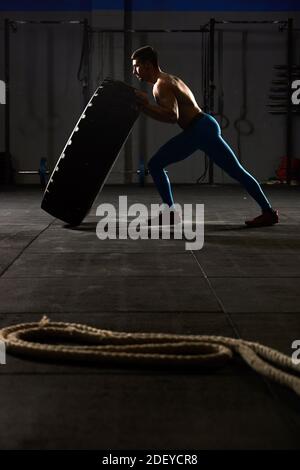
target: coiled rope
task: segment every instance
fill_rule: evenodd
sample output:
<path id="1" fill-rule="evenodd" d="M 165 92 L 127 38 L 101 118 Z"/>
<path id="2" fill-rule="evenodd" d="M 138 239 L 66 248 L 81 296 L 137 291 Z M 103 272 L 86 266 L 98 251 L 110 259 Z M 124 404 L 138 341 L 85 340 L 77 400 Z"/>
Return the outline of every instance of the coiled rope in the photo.
<path id="1" fill-rule="evenodd" d="M 43 317 L 40 322 L 19 324 L 0 329 L 0 337 L 5 343 L 9 353 L 35 358 L 81 362 L 121 364 L 164 365 L 172 366 L 189 365 L 209 368 L 222 366 L 233 357 L 234 353 L 241 356 L 246 363 L 254 370 L 264 376 L 280 384 L 291 388 L 296 394 L 300 395 L 300 366 L 292 362 L 291 358 L 273 349 L 258 343 L 221 336 L 152 333 L 136 333 L 120 332 L 100 329 L 81 324 L 58 322 L 51 322 L 47 317 Z"/>

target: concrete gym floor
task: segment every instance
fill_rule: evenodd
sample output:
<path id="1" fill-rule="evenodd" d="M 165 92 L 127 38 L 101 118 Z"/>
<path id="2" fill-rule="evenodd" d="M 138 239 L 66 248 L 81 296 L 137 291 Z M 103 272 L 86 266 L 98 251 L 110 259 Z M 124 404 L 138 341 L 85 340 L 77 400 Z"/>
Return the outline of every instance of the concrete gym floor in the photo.
<path id="1" fill-rule="evenodd" d="M 177 203 L 205 203 L 205 242 L 202 251 L 186 252 L 183 240 L 119 240 L 99 241 L 95 234 L 96 221 L 95 208 L 78 229 L 70 229 L 40 210 L 41 191 L 32 187 L 2 190 L 0 212 L 0 256 L 1 280 L 0 327 L 23 322 L 36 321 L 46 314 L 53 320 L 83 323 L 120 331 L 143 331 L 223 335 L 257 341 L 291 355 L 293 341 L 300 338 L 300 240 L 299 236 L 300 206 L 299 188 L 267 187 L 266 191 L 276 208 L 280 209 L 281 225 L 260 229 L 244 229 L 244 218 L 259 215 L 256 206 L 238 186 L 182 186 L 174 188 Z M 218 370 L 195 372 L 118 367 L 99 367 L 44 363 L 7 355 L 7 365 L 0 365 L 0 449 L 300 449 L 300 398 L 291 391 L 261 377 L 240 361 L 235 361 Z M 154 188 L 107 186 L 98 201 L 117 203 L 119 194 L 127 194 L 130 202 L 154 203 L 160 201 Z"/>

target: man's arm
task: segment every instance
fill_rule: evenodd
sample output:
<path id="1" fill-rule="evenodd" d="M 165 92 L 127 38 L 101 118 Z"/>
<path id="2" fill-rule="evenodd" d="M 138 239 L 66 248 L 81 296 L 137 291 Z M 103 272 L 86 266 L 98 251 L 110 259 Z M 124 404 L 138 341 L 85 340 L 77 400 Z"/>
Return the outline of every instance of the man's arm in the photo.
<path id="1" fill-rule="evenodd" d="M 158 104 L 154 105 L 150 103 L 146 94 L 140 91 L 136 91 L 138 102 L 141 107 L 142 112 L 156 120 L 164 122 L 172 123 L 176 123 L 178 120 L 178 105 L 177 100 L 170 88 L 170 87 L 164 84 L 159 84 L 161 85 L 157 85 L 156 90 L 155 98 Z"/>

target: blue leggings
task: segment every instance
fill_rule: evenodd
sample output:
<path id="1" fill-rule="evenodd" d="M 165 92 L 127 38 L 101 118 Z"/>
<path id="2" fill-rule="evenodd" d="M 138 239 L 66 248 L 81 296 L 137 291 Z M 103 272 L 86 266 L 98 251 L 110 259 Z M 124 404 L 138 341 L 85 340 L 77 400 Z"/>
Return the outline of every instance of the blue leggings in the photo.
<path id="1" fill-rule="evenodd" d="M 254 199 L 263 211 L 271 210 L 271 206 L 256 179 L 242 167 L 233 151 L 221 136 L 221 130 L 219 125 L 215 118 L 208 114 L 203 114 L 205 115 L 193 121 L 189 127 L 176 136 L 171 139 L 156 152 L 149 162 L 148 167 L 157 188 L 164 203 L 171 207 L 174 203 L 170 182 L 164 168 L 173 163 L 183 160 L 199 149 L 205 152 L 213 161 L 217 165 L 229 175 L 240 183 Z"/>

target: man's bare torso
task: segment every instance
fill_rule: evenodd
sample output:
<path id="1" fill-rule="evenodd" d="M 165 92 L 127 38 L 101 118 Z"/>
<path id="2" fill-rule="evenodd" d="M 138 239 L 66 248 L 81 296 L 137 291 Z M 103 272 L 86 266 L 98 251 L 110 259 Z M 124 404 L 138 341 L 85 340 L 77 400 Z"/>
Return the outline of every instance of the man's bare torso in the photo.
<path id="1" fill-rule="evenodd" d="M 200 107 L 198 105 L 192 92 L 186 84 L 179 78 L 175 76 L 162 72 L 160 77 L 158 79 L 153 88 L 153 95 L 157 103 L 160 104 L 159 86 L 163 84 L 164 86 L 169 88 L 170 92 L 175 96 L 177 102 L 178 108 L 178 124 L 181 128 L 185 129 L 190 123 L 196 115 L 202 112 Z"/>

